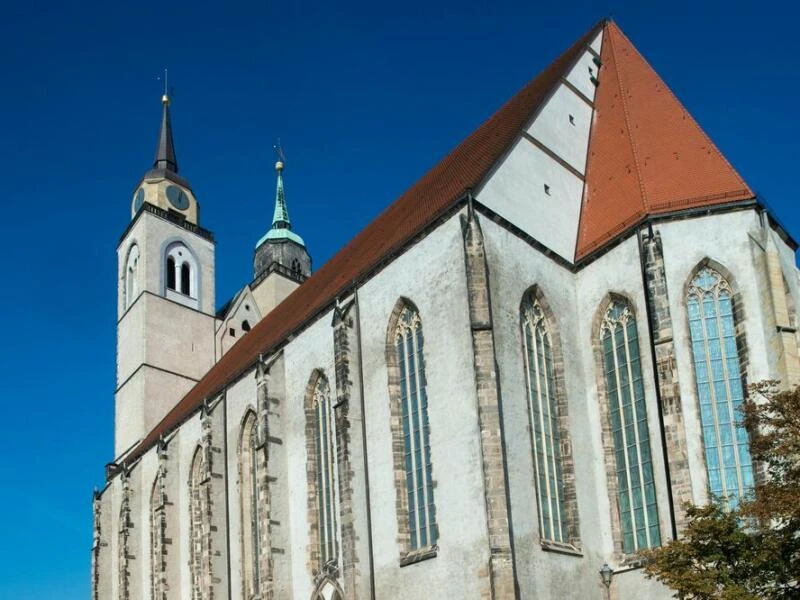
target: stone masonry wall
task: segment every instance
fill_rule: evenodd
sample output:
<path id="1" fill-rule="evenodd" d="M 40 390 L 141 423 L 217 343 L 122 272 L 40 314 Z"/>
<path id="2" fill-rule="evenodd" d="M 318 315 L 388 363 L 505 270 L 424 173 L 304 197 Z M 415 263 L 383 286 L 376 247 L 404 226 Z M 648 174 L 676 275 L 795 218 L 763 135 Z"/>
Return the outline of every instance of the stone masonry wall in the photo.
<path id="1" fill-rule="evenodd" d="M 511 544 L 508 487 L 506 471 L 501 404 L 493 332 L 487 265 L 481 228 L 474 211 L 470 211 L 467 217 L 462 217 L 462 223 L 469 304 L 470 323 L 472 331 L 473 355 L 477 393 L 486 515 L 489 532 L 489 557 L 488 572 L 490 593 L 488 597 L 493 599 L 517 597 L 513 553 Z"/>

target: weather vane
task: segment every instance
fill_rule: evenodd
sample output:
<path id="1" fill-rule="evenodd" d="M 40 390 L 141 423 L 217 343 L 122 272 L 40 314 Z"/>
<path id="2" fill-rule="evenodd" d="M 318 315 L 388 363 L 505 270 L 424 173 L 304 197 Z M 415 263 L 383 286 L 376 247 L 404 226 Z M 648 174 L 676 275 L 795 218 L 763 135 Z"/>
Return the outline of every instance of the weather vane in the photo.
<path id="1" fill-rule="evenodd" d="M 276 164 L 276 170 L 282 170 L 285 162 L 285 155 L 279 138 L 278 137 L 277 142 L 274 146 L 274 148 L 278 161 Z"/>
<path id="2" fill-rule="evenodd" d="M 165 66 L 163 78 L 164 90 L 162 100 L 164 102 L 169 102 L 171 96 L 174 96 L 174 88 L 170 88 L 168 84 L 168 70 Z M 161 81 L 162 77 L 158 75 L 157 80 Z"/>

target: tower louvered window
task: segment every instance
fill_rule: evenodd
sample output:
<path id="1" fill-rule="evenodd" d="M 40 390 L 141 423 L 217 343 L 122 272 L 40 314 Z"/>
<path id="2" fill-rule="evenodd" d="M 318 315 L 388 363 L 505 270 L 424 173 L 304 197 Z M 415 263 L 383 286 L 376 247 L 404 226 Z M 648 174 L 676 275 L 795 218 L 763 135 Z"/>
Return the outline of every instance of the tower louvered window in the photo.
<path id="1" fill-rule="evenodd" d="M 622 537 L 623 552 L 630 553 L 660 544 L 659 524 L 643 384 L 635 319 L 628 305 L 615 299 L 608 307 L 601 326 L 601 333 L 604 369 L 608 393 L 610 426 L 612 431 L 618 496 L 617 501 Z"/>
<path id="2" fill-rule="evenodd" d="M 428 404 L 423 353 L 423 335 L 422 324 L 418 313 L 409 307 L 404 307 L 399 317 L 395 335 L 395 350 L 400 374 L 400 399 L 402 414 L 402 432 L 404 448 L 408 518 L 410 538 L 410 551 L 436 544 L 438 536 L 433 489 L 429 434 Z"/>
<path id="3" fill-rule="evenodd" d="M 532 436 L 536 494 L 538 503 L 540 534 L 543 539 L 564 543 L 568 541 L 567 517 L 559 428 L 559 416 L 557 402 L 552 348 L 548 324 L 538 300 L 530 297 L 523 307 L 523 337 L 530 424 Z"/>
<path id="4" fill-rule="evenodd" d="M 328 381 L 324 376 L 320 375 L 317 380 L 313 395 L 313 408 L 315 412 L 315 447 L 317 471 L 316 476 L 318 519 L 321 563 L 323 564 L 336 557 L 336 523 L 334 478 L 335 450 L 333 431 L 332 407 L 330 401 L 330 393 Z"/>
<path id="5" fill-rule="evenodd" d="M 739 409 L 744 399 L 740 364 L 736 341 L 732 292 L 729 283 L 715 270 L 705 267 L 691 280 L 688 292 L 687 305 L 691 339 L 710 493 L 726 502 L 729 507 L 735 508 L 742 496 L 752 489 L 754 484 L 752 463 L 749 451 L 747 433 L 742 424 Z"/>
<path id="6" fill-rule="evenodd" d="M 250 598 L 258 594 L 260 590 L 260 560 L 259 543 L 262 525 L 260 521 L 258 493 L 258 461 L 257 424 L 255 415 L 251 410 L 245 418 L 241 435 L 240 460 L 240 486 L 242 521 L 242 535 L 243 575 L 245 590 L 245 597 Z"/>

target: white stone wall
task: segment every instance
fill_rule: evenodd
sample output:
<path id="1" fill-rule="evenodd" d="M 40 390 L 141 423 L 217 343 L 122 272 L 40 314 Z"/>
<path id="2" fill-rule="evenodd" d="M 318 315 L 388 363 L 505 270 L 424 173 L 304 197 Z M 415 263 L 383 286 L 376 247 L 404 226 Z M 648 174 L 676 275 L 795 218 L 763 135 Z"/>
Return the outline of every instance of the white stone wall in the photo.
<path id="1" fill-rule="evenodd" d="M 498 374 L 503 411 L 507 472 L 519 597 L 602 597 L 598 568 L 606 562 L 619 569 L 612 586 L 616 597 L 669 598 L 669 591 L 642 576 L 641 570 L 621 568 L 614 548 L 611 518 L 614 500 L 609 495 L 601 432 L 598 384 L 601 380 L 593 348 L 598 308 L 611 291 L 629 298 L 636 314 L 662 539 L 670 539 L 670 521 L 637 237 L 630 237 L 576 273 L 479 213 L 486 245 Z M 455 215 L 394 260 L 359 289 L 365 405 L 376 597 L 428 598 L 433 590 L 448 597 L 479 598 L 487 592 L 488 543 L 462 233 L 459 215 Z M 701 503 L 706 497 L 706 478 L 686 317 L 685 284 L 698 262 L 709 257 L 730 271 L 744 307 L 748 351 L 747 380 L 752 382 L 775 374 L 762 281 L 760 249 L 753 239 L 762 230 L 757 212 L 748 210 L 655 224 L 662 240 L 694 500 Z M 313 587 L 309 550 L 308 491 L 304 398 L 313 370 L 322 370 L 335 390 L 333 315 L 329 310 L 287 344 L 269 372 L 269 454 L 271 551 L 275 597 L 308 598 Z M 581 539 L 576 553 L 556 553 L 540 544 L 520 328 L 520 304 L 525 291 L 537 284 L 554 314 L 553 331 L 562 347 Z M 437 557 L 400 567 L 386 352 L 387 329 L 392 311 L 400 297 L 414 302 L 422 318 L 439 550 Z M 223 449 L 216 466 L 214 511 L 226 511 L 214 538 L 214 549 L 224 554 L 214 564 L 220 592 L 230 585 L 232 598 L 242 597 L 241 517 L 238 452 L 242 418 L 258 402 L 253 368 L 230 385 L 222 402 L 211 411 L 213 446 Z M 189 567 L 189 468 L 203 432 L 198 412 L 167 439 L 167 484 L 174 536 L 167 552 L 169 598 L 188 598 L 191 582 Z M 155 447 L 132 467 L 130 478 L 134 532 L 131 598 L 147 598 L 150 590 L 150 494 L 159 463 Z M 118 524 L 122 479 L 115 477 L 100 500 L 111 526 L 104 528 L 103 564 L 111 565 L 99 578 L 115 599 L 118 585 Z M 791 292 L 796 295 L 798 286 L 792 251 L 771 231 L 767 233 L 777 247 Z M 356 536 L 366 537 L 366 515 L 359 511 L 355 519 Z M 360 422 L 352 422 L 351 443 L 360 445 Z M 353 378 L 360 365 L 351 364 Z M 362 570 L 368 557 L 359 556 Z"/>

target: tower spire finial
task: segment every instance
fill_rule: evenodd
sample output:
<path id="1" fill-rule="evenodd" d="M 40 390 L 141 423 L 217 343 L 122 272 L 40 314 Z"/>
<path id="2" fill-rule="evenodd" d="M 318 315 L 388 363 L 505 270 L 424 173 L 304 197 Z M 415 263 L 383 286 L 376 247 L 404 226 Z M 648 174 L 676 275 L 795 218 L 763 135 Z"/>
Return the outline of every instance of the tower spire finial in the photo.
<path id="1" fill-rule="evenodd" d="M 170 102 L 168 83 L 168 69 L 164 68 L 164 93 L 162 96 L 162 119 L 155 160 L 154 161 L 154 168 L 178 173 L 178 166 L 174 146 L 169 108 Z"/>
<path id="2" fill-rule="evenodd" d="M 285 198 L 282 173 L 285 163 L 285 156 L 279 139 L 274 147 L 278 160 L 275 164 L 275 168 L 277 173 L 277 182 L 274 213 L 273 216 L 272 229 L 291 229 L 291 225 L 288 214 Z"/>

